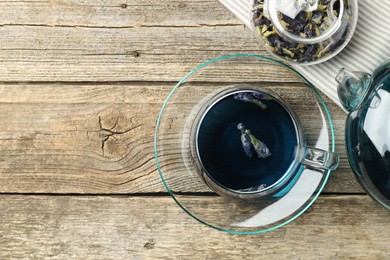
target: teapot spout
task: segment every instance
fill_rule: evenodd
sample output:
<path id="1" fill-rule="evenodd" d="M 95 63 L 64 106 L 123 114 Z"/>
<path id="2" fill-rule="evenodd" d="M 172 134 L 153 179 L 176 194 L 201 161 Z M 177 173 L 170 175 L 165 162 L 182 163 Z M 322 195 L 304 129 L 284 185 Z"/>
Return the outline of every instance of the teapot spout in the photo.
<path id="1" fill-rule="evenodd" d="M 351 72 L 342 67 L 335 79 L 338 84 L 338 93 L 339 99 L 345 109 L 349 112 L 353 111 L 359 107 L 367 94 L 371 83 L 371 75 L 367 73 L 363 72 L 355 71 Z"/>

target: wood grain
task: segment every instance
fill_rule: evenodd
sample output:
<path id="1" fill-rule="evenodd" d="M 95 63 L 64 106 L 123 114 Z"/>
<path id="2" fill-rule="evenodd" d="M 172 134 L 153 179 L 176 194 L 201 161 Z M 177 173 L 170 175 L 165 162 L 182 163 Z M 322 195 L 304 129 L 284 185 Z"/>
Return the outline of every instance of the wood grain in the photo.
<path id="1" fill-rule="evenodd" d="M 0 31 L 2 36 L 0 40 L 0 81 L 10 82 L 35 81 L 69 81 L 73 82 L 98 81 L 176 81 L 191 69 L 202 62 L 221 55 L 239 52 L 266 53 L 259 49 L 256 39 L 217 1 L 158 1 L 143 1 L 139 0 L 128 3 L 105 1 L 10 1 L 0 3 L 3 11 L 0 17 Z M 18 7 L 18 12 L 11 11 Z M 121 8 L 124 3 L 127 8 Z"/>
<path id="2" fill-rule="evenodd" d="M 100 0 L 69 0 L 65 1 L 57 0 L 50 0 L 46 1 L 38 0 L 21 1 L 17 0 L 8 0 L 0 2 L 2 11 L 0 15 L 0 19 L 5 26 L 31 25 L 35 26 L 42 25 L 52 26 L 95 27 L 104 27 L 109 28 L 139 26 L 144 25 L 173 26 L 177 27 L 184 26 L 208 26 L 200 21 L 217 21 L 224 24 L 241 25 L 237 18 L 222 5 L 216 1 L 210 0 L 197 0 L 193 1 L 185 0 L 162 0 L 157 2 L 152 0 L 134 0 L 122 1 Z"/>
<path id="3" fill-rule="evenodd" d="M 170 83 L 153 84 L 149 83 L 107 84 L 70 84 L 0 84 L 0 121 L 5 123 L 0 125 L 0 178 L 1 182 L 0 191 L 8 193 L 127 193 L 146 193 L 165 192 L 157 172 L 153 155 L 153 140 L 154 128 L 158 113 L 166 96 L 172 87 Z M 342 162 L 339 170 L 333 173 L 325 192 L 344 193 L 356 193 L 361 191 L 348 165 L 343 144 L 344 113 L 334 105 L 329 106 L 335 122 L 338 153 L 342 154 Z M 201 187 L 194 182 L 184 178 L 180 185 L 183 192 L 207 192 L 207 188 Z M 290 87 L 283 90 L 293 103 L 299 102 L 299 96 L 293 99 L 295 89 Z M 185 95 L 180 100 L 194 105 L 194 95 Z M 183 124 L 182 119 L 175 119 L 173 126 Z M 308 116 L 311 111 L 306 111 Z M 212 84 L 207 85 L 210 89 Z"/>
<path id="4" fill-rule="evenodd" d="M 388 234 L 390 226 L 390 213 L 365 196 L 360 195 L 350 196 L 322 196 L 308 212 L 287 226 L 267 234 L 246 236 L 231 235 L 205 227 L 187 215 L 168 197 L 104 197 L 88 196 L 84 197 L 62 196 L 2 196 L 0 198 L 0 255 L 1 259 L 19 258 L 40 259 L 44 258 L 57 259 L 71 258 L 94 259 L 224 259 L 248 258 L 253 259 L 267 258 L 282 259 L 385 259 L 389 257 L 388 245 L 390 241 Z M 193 204 L 204 200 L 212 200 L 213 198 L 192 197 Z M 218 209 L 209 212 L 218 218 Z"/>

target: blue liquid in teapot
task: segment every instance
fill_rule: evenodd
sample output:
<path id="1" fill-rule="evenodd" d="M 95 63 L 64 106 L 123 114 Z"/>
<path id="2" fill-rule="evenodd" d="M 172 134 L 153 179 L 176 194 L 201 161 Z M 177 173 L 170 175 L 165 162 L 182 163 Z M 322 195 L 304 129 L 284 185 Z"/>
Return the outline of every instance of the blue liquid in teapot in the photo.
<path id="1" fill-rule="evenodd" d="M 340 99 L 346 108 L 351 112 L 348 118 L 346 128 L 346 139 L 348 156 L 352 167 L 358 179 L 367 192 L 379 202 L 386 207 L 390 209 L 390 63 L 387 63 L 375 71 L 372 77 L 367 74 L 362 73 L 358 73 L 351 77 L 345 74 L 337 81 L 344 86 L 344 91 L 339 89 Z M 349 93 L 345 89 L 349 89 Z"/>

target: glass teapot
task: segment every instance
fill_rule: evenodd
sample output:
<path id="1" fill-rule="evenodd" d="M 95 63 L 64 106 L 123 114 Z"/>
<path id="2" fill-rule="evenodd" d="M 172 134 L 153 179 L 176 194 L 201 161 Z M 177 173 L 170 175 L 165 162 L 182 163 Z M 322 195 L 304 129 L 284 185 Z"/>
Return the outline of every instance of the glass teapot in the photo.
<path id="1" fill-rule="evenodd" d="M 349 161 L 356 176 L 363 188 L 376 200 L 390 210 L 390 60 L 378 67 L 372 75 L 361 72 L 350 72 L 342 68 L 337 76 L 339 98 L 343 106 L 349 113 L 346 124 L 346 142 Z"/>
<path id="2" fill-rule="evenodd" d="M 276 56 L 291 63 L 310 64 L 320 63 L 331 58 L 337 54 L 347 45 L 355 30 L 357 22 L 358 12 L 358 5 L 357 0 L 254 0 L 252 15 L 252 24 L 257 34 L 268 51 Z"/>

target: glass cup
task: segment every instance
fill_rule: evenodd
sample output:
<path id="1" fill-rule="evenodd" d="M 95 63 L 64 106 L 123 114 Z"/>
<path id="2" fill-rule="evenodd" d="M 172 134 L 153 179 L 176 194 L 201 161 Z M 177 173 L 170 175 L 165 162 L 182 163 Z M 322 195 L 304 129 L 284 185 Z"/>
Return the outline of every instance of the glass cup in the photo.
<path id="1" fill-rule="evenodd" d="M 271 90 L 264 89 L 246 84 L 235 84 L 207 99 L 201 107 L 191 128 L 191 153 L 202 178 L 209 187 L 220 195 L 243 199 L 257 199 L 264 196 L 279 197 L 286 193 L 293 185 L 305 167 L 322 170 L 335 170 L 339 163 L 338 155 L 334 153 L 307 146 L 302 127 L 299 117 L 289 105 L 279 96 Z"/>

